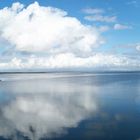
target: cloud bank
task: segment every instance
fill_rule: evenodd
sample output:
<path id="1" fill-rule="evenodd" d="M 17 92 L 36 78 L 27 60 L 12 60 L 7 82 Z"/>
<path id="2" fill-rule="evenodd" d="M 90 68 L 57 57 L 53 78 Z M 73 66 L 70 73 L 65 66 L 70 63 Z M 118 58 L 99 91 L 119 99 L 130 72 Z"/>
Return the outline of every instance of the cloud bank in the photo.
<path id="1" fill-rule="evenodd" d="M 40 69 L 71 68 L 73 69 L 78 68 L 82 69 L 85 68 L 89 68 L 91 69 L 104 67 L 105 68 L 125 68 L 132 67 L 129 65 L 133 65 L 133 67 L 139 67 L 138 61 L 126 57 L 128 56 L 120 56 L 116 54 L 105 54 L 95 52 L 96 48 L 101 47 L 105 42 L 101 34 L 102 30 L 107 30 L 105 29 L 98 29 L 94 26 L 82 24 L 76 17 L 70 17 L 66 11 L 57 8 L 40 6 L 37 2 L 35 2 L 26 7 L 19 3 L 15 3 L 10 7 L 6 7 L 0 10 L 0 65 L 0 70 L 17 69 Z M 91 13 L 101 13 L 104 12 L 100 9 L 86 9 L 86 12 Z M 117 19 L 114 17 L 110 18 L 106 17 L 103 20 L 106 22 L 113 22 Z M 100 17 L 91 17 L 95 20 L 100 20 Z M 4 50 L 3 53 L 1 50 Z"/>
<path id="2" fill-rule="evenodd" d="M 4 67 L 7 71 L 10 67 L 10 69 L 16 69 L 14 68 L 20 69 L 24 69 L 24 68 L 28 69 L 32 68 L 33 69 L 39 69 L 37 68 L 43 69 L 48 68 L 48 70 L 53 69 L 60 69 L 62 68 L 67 70 L 69 69 L 73 70 L 73 68 L 77 70 L 79 69 L 82 70 L 92 70 L 90 69 L 97 70 L 123 70 L 130 69 L 134 70 L 140 67 L 139 61 L 137 59 L 125 56 L 119 56 L 110 54 L 96 54 L 96 55 L 85 58 L 77 57 L 73 55 L 75 54 L 70 54 L 66 53 L 68 54 L 61 54 L 49 57 L 40 57 L 32 56 L 23 60 L 19 58 L 14 58 L 8 63 L 2 63 L 1 62 L 0 67 Z"/>

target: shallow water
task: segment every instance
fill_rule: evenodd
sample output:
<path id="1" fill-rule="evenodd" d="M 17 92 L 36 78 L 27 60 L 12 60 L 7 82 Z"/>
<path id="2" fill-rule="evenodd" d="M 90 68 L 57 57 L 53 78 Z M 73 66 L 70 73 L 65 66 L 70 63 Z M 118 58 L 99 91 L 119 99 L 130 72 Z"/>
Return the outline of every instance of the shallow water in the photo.
<path id="1" fill-rule="evenodd" d="M 130 73 L 132 72 L 126 73 L 115 72 L 113 73 L 63 73 L 21 74 L 0 74 L 0 95 L 0 140 L 51 140 L 99 140 L 140 140 L 140 73 L 136 72 Z"/>

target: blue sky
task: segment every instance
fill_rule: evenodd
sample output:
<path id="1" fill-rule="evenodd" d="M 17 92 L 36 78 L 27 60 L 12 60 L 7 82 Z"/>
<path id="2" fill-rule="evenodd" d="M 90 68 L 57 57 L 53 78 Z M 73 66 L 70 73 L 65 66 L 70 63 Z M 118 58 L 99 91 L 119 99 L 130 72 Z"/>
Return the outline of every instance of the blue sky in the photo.
<path id="1" fill-rule="evenodd" d="M 135 61 L 135 68 L 139 70 L 139 66 L 137 66 L 139 60 L 140 40 L 139 42 L 140 36 L 140 20 L 139 16 L 140 6 L 140 0 L 40 0 L 36 1 L 40 7 L 48 7 L 57 8 L 67 12 L 67 17 L 73 17 L 80 22 L 84 26 L 88 29 L 89 26 L 95 28 L 100 35 L 102 39 L 101 43 L 97 44 L 91 43 L 92 46 L 94 44 L 95 47 L 90 46 L 92 49 L 87 56 L 83 50 L 82 58 L 78 51 L 74 50 L 74 55 L 81 58 L 85 61 L 83 58 L 83 54 L 84 54 L 84 58 L 95 57 L 95 55 L 102 55 L 102 58 L 97 58 L 102 60 L 104 60 L 103 56 L 110 57 L 110 55 L 115 58 L 119 57 L 119 62 L 120 62 L 117 66 L 118 69 L 124 68 L 126 65 L 123 66 L 123 61 L 126 61 L 127 58 L 129 59 L 135 56 L 135 60 L 127 60 L 126 64 L 127 63 L 131 63 L 127 61 Z M 21 46 L 17 45 L 22 45 L 12 40 L 9 36 L 12 34 L 5 33 L 7 29 L 12 28 L 13 22 L 12 22 L 4 29 L 0 30 L 2 33 L 0 39 L 0 46 L 1 69 L 9 69 L 7 66 L 10 61 L 8 63 L 8 59 L 19 59 L 25 64 L 27 57 L 34 57 L 38 59 L 50 56 L 53 54 L 54 58 L 54 52 L 50 54 L 46 49 L 43 50 L 37 49 L 37 51 L 24 49 L 20 50 Z M 24 9 L 36 2 L 32 0 L 21 0 L 17 1 L 13 0 L 0 0 L 0 9 L 2 10 L 6 7 L 11 7 L 15 3 L 19 2 L 19 3 L 24 5 Z M 50 67 L 37 65 L 39 66 L 29 67 L 33 69 L 38 67 L 45 68 Z M 111 68 L 114 66 L 113 62 L 107 62 L 107 68 L 109 64 Z M 97 67 L 101 66 L 106 67 L 105 64 L 101 64 L 102 62 L 99 61 L 100 64 L 98 64 Z M 23 12 L 23 8 L 19 13 L 17 12 L 14 18 L 22 12 Z M 84 67 L 85 63 L 77 66 L 76 67 Z M 125 60 L 122 60 L 122 57 L 127 57 Z M 64 54 L 71 53 L 71 51 L 68 51 Z M 69 65 L 66 65 L 66 68 L 70 68 Z M 46 38 L 47 40 L 47 32 L 45 32 Z M 127 69 L 132 67 L 127 65 Z M 90 65 L 90 68 L 95 67 L 95 66 Z M 24 68 L 26 66 L 20 67 L 17 68 Z M 9 18 L 4 22 L 8 22 Z M 50 24 L 45 28 L 49 28 Z M 41 44 L 40 46 L 35 46 L 42 48 Z M 60 68 L 63 67 L 60 63 Z M 75 66 L 73 63 L 71 67 Z M 2 25 L 2 20 L 0 20 L 1 24 Z M 32 46 L 31 42 L 29 46 Z M 61 44 L 61 48 L 64 44 Z M 0 26 L 1 29 L 3 26 Z M 29 42 L 26 43 L 29 45 Z M 70 65 L 72 62 L 69 62 Z M 54 15 L 52 12 L 52 16 Z M 116 69 L 116 63 L 115 66 Z M 1 15 L 2 16 L 3 12 Z M 14 23 L 17 24 L 19 23 Z M 13 35 L 14 37 L 14 32 Z M 59 51 L 59 46 L 58 49 Z M 73 61 L 74 64 L 74 59 Z M 87 63 L 86 66 L 87 68 Z M 86 39 L 86 35 L 85 36 Z"/>

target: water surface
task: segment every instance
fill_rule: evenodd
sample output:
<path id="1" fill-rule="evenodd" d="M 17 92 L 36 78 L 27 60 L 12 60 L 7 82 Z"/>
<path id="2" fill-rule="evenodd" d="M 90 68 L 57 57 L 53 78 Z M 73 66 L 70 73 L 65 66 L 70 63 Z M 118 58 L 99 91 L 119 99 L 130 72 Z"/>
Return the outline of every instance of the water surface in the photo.
<path id="1" fill-rule="evenodd" d="M 111 73 L 60 73 L 24 74 L 0 74 L 0 95 L 0 140 L 71 140 L 140 140 L 140 73 L 136 72 L 113 72 Z"/>

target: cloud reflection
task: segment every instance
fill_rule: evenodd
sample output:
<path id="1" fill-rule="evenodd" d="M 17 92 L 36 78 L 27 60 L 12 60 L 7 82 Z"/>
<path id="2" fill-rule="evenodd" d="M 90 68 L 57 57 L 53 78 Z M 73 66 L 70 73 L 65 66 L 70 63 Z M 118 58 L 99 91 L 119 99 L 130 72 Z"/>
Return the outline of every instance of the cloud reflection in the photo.
<path id="1" fill-rule="evenodd" d="M 95 87 L 89 87 L 85 85 L 80 85 L 80 83 L 75 84 L 69 80 L 59 78 L 57 79 L 36 80 L 38 81 L 33 80 L 12 82 L 9 82 L 6 87 L 7 87 L 5 92 L 9 92 L 9 94 L 13 96 L 13 99 L 9 102 L 0 106 L 0 136 L 7 138 L 20 139 L 18 134 L 22 134 L 22 136 L 27 137 L 32 140 L 37 140 L 44 137 L 50 138 L 59 136 L 67 133 L 67 128 L 77 127 L 80 122 L 85 119 L 89 118 L 97 109 L 96 103 L 95 102 L 95 98 L 93 92 L 97 89 L 92 89 Z"/>

